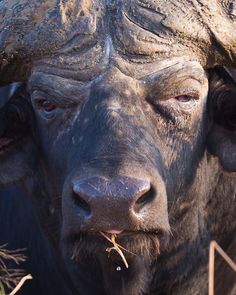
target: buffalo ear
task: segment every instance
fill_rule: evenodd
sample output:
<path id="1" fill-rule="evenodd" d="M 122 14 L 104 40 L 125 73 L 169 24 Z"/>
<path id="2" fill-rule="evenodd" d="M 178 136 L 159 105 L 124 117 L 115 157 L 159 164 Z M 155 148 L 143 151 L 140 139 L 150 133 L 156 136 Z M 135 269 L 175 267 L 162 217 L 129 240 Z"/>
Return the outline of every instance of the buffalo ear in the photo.
<path id="1" fill-rule="evenodd" d="M 26 85 L 18 83 L 13 83 L 13 84 L 0 88 L 0 163 L 0 186 L 3 185 L 18 181 L 33 174 L 35 169 L 37 152 L 37 147 L 33 135 L 33 126 L 34 120 L 33 111 L 28 94 L 26 90 Z"/>
<path id="2" fill-rule="evenodd" d="M 211 115 L 212 123 L 210 132 L 209 132 L 207 145 L 208 147 L 208 151 L 219 158 L 219 161 L 222 166 L 224 170 L 231 172 L 236 172 L 236 71 L 231 69 L 220 68 L 211 73 L 209 93 L 209 110 Z"/>

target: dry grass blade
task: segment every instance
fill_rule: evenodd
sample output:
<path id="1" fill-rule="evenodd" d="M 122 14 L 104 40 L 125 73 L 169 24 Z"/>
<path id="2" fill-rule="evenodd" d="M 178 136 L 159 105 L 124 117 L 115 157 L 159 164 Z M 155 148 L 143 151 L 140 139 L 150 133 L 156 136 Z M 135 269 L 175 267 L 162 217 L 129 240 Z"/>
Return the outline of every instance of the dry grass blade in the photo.
<path id="1" fill-rule="evenodd" d="M 111 238 L 111 239 L 106 235 L 102 232 L 100 232 L 107 240 L 113 244 L 115 242 L 116 245 L 121 249 L 127 252 L 128 253 L 129 253 L 133 255 L 137 255 L 136 254 L 128 250 L 119 244 L 115 241 L 116 235 L 117 234 L 113 234 Z"/>
<path id="2" fill-rule="evenodd" d="M 25 251 L 25 249 L 9 250 L 8 250 L 4 248 L 8 245 L 6 244 L 1 246 L 0 247 L 0 258 L 3 259 L 8 260 L 12 260 L 17 264 L 21 263 L 19 262 L 24 262 L 26 258 L 26 256 L 19 252 Z"/>
<path id="3" fill-rule="evenodd" d="M 105 234 L 102 232 L 99 233 L 107 240 L 114 245 L 112 246 L 114 247 L 110 247 L 105 250 L 109 253 L 113 250 L 117 252 L 121 257 L 123 262 L 124 262 L 125 267 L 128 268 L 128 264 L 126 259 L 122 251 L 123 250 L 134 255 L 135 255 L 135 254 L 129 251 L 117 243 L 115 239 L 116 239 L 116 235 L 114 234 L 111 235 L 111 238 L 110 238 Z"/>
<path id="4" fill-rule="evenodd" d="M 9 295 L 15 295 L 20 289 L 27 280 L 29 280 L 33 279 L 31 275 L 29 274 L 27 275 L 22 278 L 21 279 L 20 281 L 14 289 Z"/>
<path id="5" fill-rule="evenodd" d="M 209 260 L 209 290 L 208 288 L 209 295 L 214 295 L 214 275 L 215 249 L 221 256 L 236 273 L 236 263 L 233 262 L 233 261 L 223 250 L 217 243 L 216 241 L 211 241 L 210 245 Z"/>
<path id="6" fill-rule="evenodd" d="M 127 268 L 129 267 L 126 259 L 123 253 L 120 248 L 119 248 L 116 246 L 108 248 L 105 250 L 109 253 L 113 250 L 117 252 L 121 257 L 124 263 L 126 268 Z"/>

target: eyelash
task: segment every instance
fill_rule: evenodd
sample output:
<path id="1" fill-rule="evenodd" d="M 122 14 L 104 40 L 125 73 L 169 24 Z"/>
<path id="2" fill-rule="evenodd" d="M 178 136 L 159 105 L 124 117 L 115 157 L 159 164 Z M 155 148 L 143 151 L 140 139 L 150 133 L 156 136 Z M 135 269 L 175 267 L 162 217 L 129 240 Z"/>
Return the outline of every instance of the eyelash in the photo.
<path id="1" fill-rule="evenodd" d="M 171 107 L 171 103 L 173 108 L 174 108 L 173 103 L 177 103 L 178 104 L 177 106 L 183 109 L 186 109 L 188 106 L 189 110 L 191 106 L 193 107 L 198 99 L 199 99 L 199 96 L 196 94 L 184 94 L 172 97 L 171 97 L 168 99 L 158 99 L 148 98 L 147 100 L 154 106 L 166 106 L 164 105 Z"/>
<path id="2" fill-rule="evenodd" d="M 197 97 L 190 94 L 185 94 L 187 95 L 181 95 L 174 97 L 174 99 L 182 103 L 187 103 L 193 100 L 196 100 L 197 98 Z"/>
<path id="3" fill-rule="evenodd" d="M 189 115 L 199 99 L 199 98 L 198 94 L 193 93 L 195 94 L 190 93 L 192 94 L 186 94 L 180 95 L 173 97 L 168 98 L 170 99 L 163 99 L 155 100 L 151 98 L 149 99 L 148 100 L 152 107 L 155 112 L 163 117 L 163 119 L 172 121 L 174 124 L 181 118 Z"/>

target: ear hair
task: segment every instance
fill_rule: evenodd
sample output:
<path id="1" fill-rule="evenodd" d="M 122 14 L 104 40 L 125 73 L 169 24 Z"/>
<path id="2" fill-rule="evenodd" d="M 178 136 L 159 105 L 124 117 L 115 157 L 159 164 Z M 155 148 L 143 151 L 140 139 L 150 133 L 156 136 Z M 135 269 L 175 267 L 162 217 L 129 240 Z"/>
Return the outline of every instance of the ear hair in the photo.
<path id="1" fill-rule="evenodd" d="M 2 116 L 0 116 L 0 142 L 3 147 L 1 151 L 0 180 L 0 185 L 5 185 L 19 180 L 29 175 L 33 174 L 36 162 L 37 149 L 33 137 L 33 129 L 34 117 L 32 108 L 27 94 L 25 85 L 21 83 L 16 83 L 0 88 L 0 99 L 3 98 L 4 102 L 0 109 Z M 4 143 L 10 138 L 15 139 L 7 152 L 4 149 Z"/>
<path id="2" fill-rule="evenodd" d="M 217 68 L 210 71 L 209 103 L 209 108 L 210 116 L 212 120 L 212 124 L 211 129 L 208 136 L 208 148 L 209 152 L 218 157 L 221 164 L 225 170 L 230 171 L 236 171 L 236 83 L 233 77 L 223 68 Z"/>
<path id="3" fill-rule="evenodd" d="M 236 83 L 233 79 L 224 68 L 217 68 L 213 73 L 210 79 L 209 98 L 209 110 L 212 116 L 213 122 L 228 130 L 232 131 L 236 131 Z"/>
<path id="4" fill-rule="evenodd" d="M 236 70 L 231 68 L 223 67 L 216 67 L 212 70 L 213 69 L 209 70 L 209 72 L 219 79 L 219 78 L 225 81 L 226 84 L 231 83 L 236 86 Z"/>

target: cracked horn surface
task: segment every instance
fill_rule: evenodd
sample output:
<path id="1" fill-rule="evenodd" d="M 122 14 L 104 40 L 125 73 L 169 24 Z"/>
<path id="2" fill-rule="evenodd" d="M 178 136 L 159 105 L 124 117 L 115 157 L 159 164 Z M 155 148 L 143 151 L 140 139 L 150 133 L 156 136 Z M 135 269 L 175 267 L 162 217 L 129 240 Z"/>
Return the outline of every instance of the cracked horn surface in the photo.
<path id="1" fill-rule="evenodd" d="M 160 0 L 131 0 L 111 1 L 99 0 L 95 1 L 79 0 L 1 0 L 0 5 L 0 47 L 1 69 L 0 77 L 1 82 L 9 83 L 11 81 L 25 81 L 29 75 L 33 62 L 46 58 L 57 58 L 62 56 L 60 63 L 68 64 L 72 55 L 79 54 L 81 50 L 86 51 L 86 47 L 101 43 L 106 36 L 112 36 L 114 49 L 123 59 L 127 59 L 131 62 L 135 62 L 142 56 L 145 62 L 151 62 L 166 59 L 170 57 L 187 55 L 198 61 L 206 68 L 217 65 L 236 66 L 236 11 L 234 1 L 222 0 L 174 0 L 170 1 Z M 77 63 L 75 58 L 72 63 Z M 95 50 L 94 55 L 98 54 Z"/>

